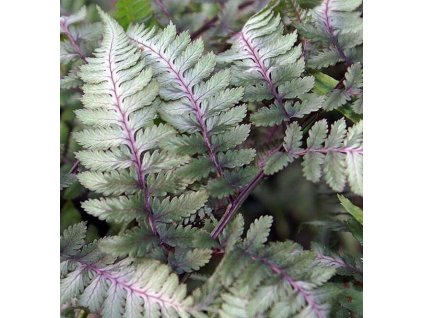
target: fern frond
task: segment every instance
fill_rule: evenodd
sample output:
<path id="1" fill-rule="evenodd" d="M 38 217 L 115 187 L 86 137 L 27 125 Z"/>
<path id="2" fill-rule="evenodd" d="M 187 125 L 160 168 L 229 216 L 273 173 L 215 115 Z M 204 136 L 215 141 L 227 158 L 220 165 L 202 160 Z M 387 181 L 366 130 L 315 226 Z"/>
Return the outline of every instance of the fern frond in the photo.
<path id="1" fill-rule="evenodd" d="M 107 15 L 100 11 L 105 27 L 103 43 L 96 51 L 93 58 L 88 58 L 88 64 L 82 66 L 80 76 L 85 83 L 83 101 L 85 108 L 76 112 L 77 118 L 89 128 L 74 133 L 74 137 L 85 149 L 78 152 L 76 156 L 89 171 L 81 172 L 78 177 L 82 185 L 91 190 L 108 197 L 89 200 L 81 204 L 86 212 L 107 221 L 128 224 L 133 220 L 137 220 L 138 226 L 116 237 L 110 238 L 101 245 L 102 249 L 115 255 L 142 257 L 151 252 L 151 257 L 162 258 L 156 250 L 162 247 L 158 229 L 159 224 L 178 223 L 203 207 L 207 199 L 207 194 L 203 191 L 180 194 L 187 184 L 179 180 L 175 173 L 175 169 L 187 163 L 191 158 L 170 153 L 162 149 L 162 141 L 175 136 L 176 132 L 172 127 L 166 124 L 154 124 L 156 109 L 154 102 L 159 89 L 157 81 L 152 79 L 153 71 L 145 66 L 145 62 L 137 48 L 131 44 L 122 27 Z M 145 240 L 145 245 L 142 249 L 138 243 Z"/>
<path id="2" fill-rule="evenodd" d="M 79 77 L 79 71 L 80 63 L 74 62 L 67 74 L 63 76 L 60 80 L 60 88 L 64 90 L 70 89 L 74 89 L 79 87 L 82 86 L 82 82 Z"/>
<path id="3" fill-rule="evenodd" d="M 287 127 L 285 135 L 283 144 L 284 152 L 279 151 L 275 152 L 267 158 L 264 167 L 264 172 L 269 175 L 271 175 L 281 170 L 286 166 L 297 158 L 298 156 L 297 152 L 301 151 L 301 143 L 302 135 L 301 128 L 296 121 Z"/>
<path id="4" fill-rule="evenodd" d="M 70 186 L 74 183 L 76 182 L 77 178 L 75 174 L 63 172 L 64 171 L 60 171 L 60 190 L 62 190 L 69 187 Z"/>
<path id="5" fill-rule="evenodd" d="M 267 157 L 264 168 L 265 174 L 273 174 L 279 171 L 295 159 L 299 157 L 303 157 L 303 171 L 305 178 L 315 183 L 320 180 L 322 176 L 322 166 L 326 182 L 333 190 L 339 192 L 343 191 L 347 178 L 351 189 L 355 193 L 362 195 L 362 188 L 363 140 L 362 121 L 347 130 L 345 120 L 341 119 L 334 123 L 331 128 L 330 132 L 327 136 L 328 128 L 327 122 L 323 120 L 316 122 L 310 130 L 306 149 L 302 148 L 302 138 L 303 134 L 299 125 L 295 122 L 288 126 L 284 140 L 282 151 L 276 151 Z"/>
<path id="6" fill-rule="evenodd" d="M 196 213 L 190 215 L 190 216 L 183 219 L 182 224 L 185 225 L 194 224 L 199 221 L 201 222 L 206 219 L 211 219 L 213 218 L 212 213 L 212 209 L 206 206 L 196 211 Z"/>
<path id="7" fill-rule="evenodd" d="M 313 242 L 311 246 L 312 250 L 317 254 L 316 260 L 320 263 L 331 267 L 336 269 L 338 274 L 343 275 L 353 275 L 357 280 L 362 281 L 363 279 L 363 263 L 361 259 L 352 257 L 347 255 L 341 255 L 332 251 L 320 244 Z"/>
<path id="8" fill-rule="evenodd" d="M 64 32 L 66 27 L 67 27 L 75 23 L 81 22 L 82 21 L 86 18 L 87 12 L 86 8 L 87 7 L 83 6 L 76 12 L 68 16 L 61 16 L 60 19 L 61 28 L 61 32 Z"/>
<path id="9" fill-rule="evenodd" d="M 158 200 L 153 200 L 152 205 L 155 212 L 155 219 L 159 222 L 166 223 L 172 221 L 180 221 L 180 219 L 188 217 L 204 206 L 208 198 L 207 192 L 203 191 L 198 191 L 196 192 L 187 192 L 179 196 L 172 199 L 166 198 L 160 201 Z"/>
<path id="10" fill-rule="evenodd" d="M 240 242 L 239 237 L 243 230 L 242 217 L 238 215 L 234 222 L 222 234 L 220 242 L 224 245 L 230 242 L 236 242 L 228 245 L 223 259 L 202 290 L 203 294 L 196 300 L 208 310 L 212 311 L 216 310 L 215 305 L 219 306 L 219 312 L 222 317 L 292 317 L 296 315 L 300 317 L 327 317 L 330 310 L 330 299 L 321 286 L 331 278 L 335 272 L 333 268 L 318 263 L 313 252 L 305 251 L 297 244 L 289 241 L 266 244 L 272 218 L 267 216 L 259 218 L 250 227 L 244 240 Z M 221 293 L 221 299 L 214 299 Z"/>
<path id="11" fill-rule="evenodd" d="M 198 249 L 188 250 L 190 249 L 177 248 L 172 256 L 169 261 L 172 268 L 178 273 L 190 273 L 198 270 L 202 267 L 208 263 L 211 258 L 212 254 L 212 249 Z"/>
<path id="12" fill-rule="evenodd" d="M 354 217 L 354 219 L 362 225 L 363 225 L 363 210 L 353 204 L 352 203 L 350 200 L 343 196 L 338 194 L 338 198 L 341 203 L 341 204 L 346 211 Z"/>
<path id="13" fill-rule="evenodd" d="M 241 30 L 234 38 L 232 48 L 218 56 L 221 62 L 233 63 L 232 68 L 232 80 L 234 85 L 246 87 L 244 100 L 251 101 L 274 100 L 274 104 L 268 107 L 264 107 L 251 115 L 252 122 L 258 126 L 271 126 L 278 125 L 293 118 L 301 118 L 305 115 L 320 108 L 324 98 L 309 92 L 314 84 L 314 78 L 310 76 L 301 77 L 304 70 L 304 61 L 301 57 L 301 47 L 295 45 L 297 38 L 297 33 L 282 34 L 284 29 L 280 16 L 274 13 L 274 7 L 278 2 L 272 1 L 269 5 L 249 19 Z"/>
<path id="14" fill-rule="evenodd" d="M 64 304 L 75 298 L 78 305 L 87 308 L 93 312 L 101 312 L 102 317 L 118 318 L 123 317 L 131 318 L 140 317 L 190 317 L 192 298 L 187 296 L 187 290 L 185 285 L 179 283 L 178 278 L 167 265 L 163 265 L 156 261 L 145 261 L 137 263 L 129 259 L 117 262 L 97 249 L 97 241 L 85 246 L 86 227 L 82 222 L 67 229 L 61 238 L 61 267 L 68 267 L 61 280 L 61 303 Z"/>
<path id="15" fill-rule="evenodd" d="M 357 9 L 362 5 L 362 0 L 323 0 L 323 2 L 312 10 L 304 21 L 297 25 L 299 32 L 308 42 L 306 57 L 307 66 L 314 68 L 321 68 L 336 64 L 338 62 L 343 62 L 350 65 L 361 60 L 359 51 L 362 43 L 362 23 L 361 12 Z"/>
<path id="16" fill-rule="evenodd" d="M 176 247 L 176 246 L 184 248 L 191 247 L 201 249 L 212 248 L 217 246 L 217 243 L 211 238 L 209 233 L 203 229 L 197 228 L 190 225 L 184 226 L 180 225 L 176 226 L 172 225 L 172 226 L 166 228 L 161 226 L 158 227 L 162 241 L 169 245 L 169 246 Z"/>
<path id="17" fill-rule="evenodd" d="M 346 125 L 344 120 L 339 120 L 332 125 L 331 131 L 325 141 L 325 145 L 322 149 L 320 144 L 312 143 L 311 139 L 307 141 L 308 147 L 305 151 L 303 164 L 305 177 L 313 182 L 319 179 L 321 163 L 322 160 L 326 182 L 336 191 L 341 192 L 344 188 L 346 178 L 347 178 L 352 191 L 362 196 L 362 126 L 362 122 L 355 125 L 346 132 Z M 316 127 L 313 132 L 317 132 L 318 126 L 312 126 Z"/>
<path id="18" fill-rule="evenodd" d="M 230 74 L 228 70 L 223 70 L 212 74 L 216 63 L 213 53 L 203 54 L 204 43 L 199 39 L 191 42 L 187 31 L 177 35 L 175 26 L 171 24 L 162 30 L 154 28 L 149 29 L 144 26 L 133 26 L 128 31 L 128 36 L 139 49 L 142 55 L 151 67 L 161 86 L 159 94 L 164 101 L 160 107 L 159 111 L 163 119 L 180 131 L 181 135 L 168 141 L 168 149 L 180 154 L 194 155 L 199 154 L 193 162 L 180 170 L 179 174 L 192 182 L 208 178 L 211 173 L 217 178 L 210 180 L 208 187 L 212 196 L 228 196 L 249 181 L 244 178 L 230 179 L 231 175 L 243 174 L 242 167 L 248 165 L 254 158 L 254 152 L 251 148 L 240 151 L 230 150 L 243 142 L 249 134 L 249 125 L 239 125 L 246 114 L 246 105 L 236 106 L 243 96 L 243 87 L 229 89 Z M 217 193 L 211 189 L 217 181 L 229 190 L 222 193 Z"/>
<path id="19" fill-rule="evenodd" d="M 99 249 L 108 253 L 116 257 L 123 257 L 127 256 L 137 258 L 142 258 L 152 254 L 161 255 L 159 246 L 160 242 L 158 236 L 151 232 L 146 225 L 140 224 L 140 225 L 117 235 L 104 238 L 99 242 Z M 165 260 L 162 255 L 160 259 Z"/>
<path id="20" fill-rule="evenodd" d="M 63 65 L 71 64 L 73 61 L 78 62 L 81 60 L 86 63 L 86 56 L 90 55 L 96 46 L 101 34 L 101 28 L 100 23 L 86 23 L 85 21 L 87 14 L 86 6 L 82 6 L 77 12 L 68 16 L 60 16 L 60 32 L 68 37 L 66 39 L 61 41 L 60 44 L 61 59 L 60 60 Z"/>
<path id="21" fill-rule="evenodd" d="M 232 194 L 246 185 L 257 173 L 257 167 L 242 167 L 244 168 L 237 169 L 233 171 L 229 171 L 224 173 L 223 178 L 210 180 L 208 184 L 208 190 L 211 195 L 218 198 L 223 198 L 228 196 Z"/>
<path id="22" fill-rule="evenodd" d="M 333 89 L 329 94 L 324 104 L 324 108 L 327 110 L 337 109 L 353 99 L 352 108 L 356 113 L 361 114 L 363 113 L 362 107 L 363 91 L 362 93 L 363 85 L 363 72 L 362 68 L 361 63 L 355 63 L 349 67 L 345 75 L 345 79 L 343 82 L 344 89 Z"/>
<path id="23" fill-rule="evenodd" d="M 351 216 L 351 218 L 346 222 L 347 224 L 348 229 L 357 241 L 362 245 L 363 245 L 363 214 L 362 210 L 358 207 L 352 204 L 349 200 L 342 196 L 338 195 L 338 197 L 343 207 Z"/>
<path id="24" fill-rule="evenodd" d="M 79 58 L 79 55 L 72 46 L 70 42 L 67 40 L 65 40 L 60 42 L 60 62 L 64 64 L 69 64 Z"/>
<path id="25" fill-rule="evenodd" d="M 292 23 L 301 23 L 305 18 L 307 11 L 300 5 L 300 1 L 299 0 L 282 0 L 281 3 L 282 12 L 284 13 L 284 17 L 289 19 L 288 20 L 288 24 Z"/>

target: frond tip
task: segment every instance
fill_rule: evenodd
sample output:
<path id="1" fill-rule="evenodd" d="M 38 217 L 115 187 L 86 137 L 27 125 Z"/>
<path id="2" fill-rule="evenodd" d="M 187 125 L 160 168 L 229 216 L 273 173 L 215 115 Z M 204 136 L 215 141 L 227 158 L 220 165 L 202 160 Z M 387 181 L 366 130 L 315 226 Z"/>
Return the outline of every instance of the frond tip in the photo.
<path id="1" fill-rule="evenodd" d="M 273 1 L 248 20 L 240 32 L 234 36 L 232 47 L 217 57 L 220 62 L 232 63 L 232 81 L 234 85 L 245 87 L 244 101 L 251 101 L 274 100 L 273 104 L 268 107 L 263 107 L 251 115 L 252 122 L 257 126 L 270 126 L 279 125 L 284 121 L 288 121 L 292 118 L 301 118 L 305 115 L 317 110 L 322 106 L 323 98 L 310 92 L 314 84 L 314 76 L 302 76 L 305 70 L 304 60 L 301 56 L 301 46 L 296 46 L 297 35 L 296 31 L 288 34 L 283 34 L 284 28 L 279 14 L 275 14 L 274 9 L 277 1 Z"/>
<path id="2" fill-rule="evenodd" d="M 159 84 L 153 77 L 153 70 L 147 66 L 145 60 L 137 48 L 132 44 L 121 26 L 109 16 L 100 10 L 100 15 L 105 25 L 102 45 L 95 52 L 93 58 L 88 58 L 88 64 L 81 66 L 81 78 L 84 82 L 83 89 L 84 93 L 83 100 L 84 108 L 76 112 L 78 119 L 87 127 L 75 133 L 74 137 L 84 148 L 75 155 L 87 170 L 77 174 L 81 184 L 90 190 L 106 196 L 85 201 L 82 206 L 86 212 L 108 222 L 128 224 L 135 220 L 138 226 L 129 233 L 122 233 L 116 237 L 109 238 L 106 243 L 101 244 L 102 248 L 114 255 L 144 257 L 165 260 L 166 256 L 161 249 L 165 249 L 165 243 L 160 239 L 161 227 L 180 222 L 195 213 L 205 205 L 209 195 L 204 191 L 191 191 L 187 193 L 179 193 L 188 185 L 176 175 L 176 169 L 190 161 L 189 156 L 170 153 L 163 148 L 163 141 L 176 136 L 176 130 L 166 123 L 155 124 L 157 95 L 159 91 Z M 138 243 L 144 239 L 149 242 L 148 248 L 139 248 Z M 121 247 L 118 252 L 116 246 Z"/>
<path id="3" fill-rule="evenodd" d="M 307 39 L 307 49 L 305 53 L 306 57 L 307 66 L 318 69 L 342 62 L 349 66 L 361 60 L 363 36 L 361 9 L 362 0 L 323 0 L 320 5 L 312 9 L 309 14 L 302 22 L 297 25 L 298 30 L 303 37 Z"/>

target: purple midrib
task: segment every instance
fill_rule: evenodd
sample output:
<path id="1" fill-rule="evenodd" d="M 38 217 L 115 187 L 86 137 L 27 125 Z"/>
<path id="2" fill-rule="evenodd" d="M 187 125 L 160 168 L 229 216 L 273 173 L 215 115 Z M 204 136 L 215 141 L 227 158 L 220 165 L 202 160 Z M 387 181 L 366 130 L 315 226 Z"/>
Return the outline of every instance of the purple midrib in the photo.
<path id="1" fill-rule="evenodd" d="M 335 34 L 334 31 L 333 27 L 330 21 L 330 17 L 329 16 L 331 11 L 329 7 L 329 4 L 331 0 L 324 0 L 324 11 L 325 19 L 324 23 L 330 36 L 330 39 L 332 43 L 336 49 L 341 58 L 344 60 L 347 65 L 351 65 L 351 61 L 350 60 L 346 55 L 342 48 L 341 47 Z"/>
<path id="2" fill-rule="evenodd" d="M 342 260 L 327 256 L 322 254 L 318 254 L 316 259 L 318 260 L 322 260 L 330 262 L 338 265 L 338 266 L 346 268 L 356 273 L 358 273 L 362 274 L 362 272 L 358 269 Z"/>
<path id="3" fill-rule="evenodd" d="M 294 9 L 295 13 L 295 15 L 299 23 L 303 23 L 303 19 L 301 18 L 301 14 L 298 10 L 298 8 L 293 1 L 294 0 L 289 0 L 290 3 L 292 8 Z M 307 49 L 307 39 L 303 38 L 304 39 L 301 39 L 302 47 L 302 51 L 303 57 Z"/>
<path id="4" fill-rule="evenodd" d="M 218 178 L 219 177 L 223 176 L 223 170 L 218 160 L 216 153 L 211 144 L 210 136 L 207 129 L 205 121 L 202 114 L 200 106 L 196 97 L 189 87 L 189 85 L 181 72 L 177 70 L 175 66 L 170 59 L 162 54 L 162 53 L 146 43 L 140 41 L 140 40 L 130 37 L 129 38 L 133 41 L 138 44 L 148 49 L 163 61 L 164 61 L 171 72 L 175 75 L 178 82 L 183 89 L 182 90 L 185 96 L 190 102 L 192 108 L 193 108 L 197 122 L 200 126 L 201 134 L 205 144 L 208 150 L 209 155 L 216 169 Z"/>
<path id="5" fill-rule="evenodd" d="M 270 90 L 272 95 L 275 99 L 278 105 L 284 113 L 287 118 L 288 121 L 290 117 L 283 105 L 283 98 L 277 90 L 275 83 L 271 80 L 270 75 L 270 70 L 265 67 L 264 63 L 264 59 L 260 56 L 259 52 L 255 49 L 251 41 L 245 33 L 242 30 L 240 33 L 240 38 L 245 45 L 244 47 L 252 59 L 255 63 L 258 71 L 264 80 L 267 84 Z"/>
<path id="6" fill-rule="evenodd" d="M 299 151 L 294 151 L 288 150 L 285 152 L 296 156 L 302 156 L 308 153 L 318 153 L 327 154 L 332 152 L 333 153 L 342 153 L 347 154 L 349 153 L 354 154 L 363 155 L 363 148 L 361 147 L 357 148 L 347 147 L 343 147 L 339 148 L 327 148 L 309 149 L 309 148 Z M 273 154 L 278 152 L 281 151 L 280 148 L 279 149 L 275 149 L 272 151 L 270 151 L 267 158 Z M 264 159 L 263 162 L 265 161 Z"/>
<path id="7" fill-rule="evenodd" d="M 114 39 L 114 35 L 112 35 L 111 45 L 110 45 L 108 57 L 108 62 L 110 78 L 113 86 L 112 90 L 116 108 L 121 117 L 120 126 L 124 131 L 127 142 L 130 149 L 131 155 L 131 160 L 135 163 L 138 180 L 140 187 L 145 182 L 141 179 L 142 175 L 142 168 L 141 161 L 140 157 L 136 148 L 135 137 L 135 132 L 130 129 L 127 115 L 124 111 L 121 102 L 121 96 L 118 95 L 116 84 L 115 75 L 113 71 L 112 64 L 112 48 Z"/>
<path id="8" fill-rule="evenodd" d="M 188 310 L 182 307 L 181 305 L 166 297 L 160 297 L 160 294 L 156 294 L 148 293 L 148 291 L 140 289 L 122 279 L 118 274 L 111 273 L 103 269 L 98 268 L 92 264 L 84 264 L 78 261 L 76 261 L 80 264 L 81 268 L 80 272 L 82 273 L 85 270 L 89 270 L 93 271 L 98 275 L 103 277 L 109 280 L 114 284 L 118 285 L 127 290 L 138 295 L 144 299 L 152 299 L 156 302 L 162 304 L 160 305 L 168 304 L 176 309 L 181 310 L 179 309 Z"/>
<path id="9" fill-rule="evenodd" d="M 302 151 L 296 152 L 295 152 L 292 154 L 299 155 L 305 155 L 306 153 L 313 152 L 321 153 L 326 154 L 331 152 L 340 153 L 353 153 L 361 155 L 363 154 L 363 148 L 341 147 L 343 148 L 330 148 L 310 149 L 306 149 Z"/>
<path id="10" fill-rule="evenodd" d="M 83 61 L 85 63 L 87 63 L 87 59 L 86 58 L 82 52 L 81 48 L 78 44 L 76 40 L 73 36 L 69 29 L 66 21 L 62 21 L 61 24 L 62 29 L 63 27 L 64 32 L 67 36 L 73 48 L 79 56 Z"/>
<path id="11" fill-rule="evenodd" d="M 115 105 L 117 110 L 121 116 L 121 126 L 125 133 L 129 148 L 130 148 L 131 158 L 135 165 L 138 182 L 139 186 L 144 190 L 145 207 L 148 212 L 148 221 L 153 233 L 157 235 L 157 231 L 155 222 L 153 216 L 151 205 L 151 200 L 149 190 L 147 186 L 140 156 L 136 146 L 135 137 L 135 131 L 131 130 L 129 126 L 128 116 L 123 109 L 121 102 L 121 96 L 118 95 L 115 77 L 112 66 L 112 48 L 114 40 L 114 34 L 112 34 L 111 44 L 110 45 L 108 57 L 110 78 L 113 86 L 113 96 L 115 100 Z"/>
<path id="12" fill-rule="evenodd" d="M 312 310 L 316 313 L 318 318 L 325 318 L 326 316 L 324 312 L 320 307 L 320 306 L 315 300 L 313 296 L 299 284 L 290 276 L 287 273 L 283 268 L 272 262 L 262 257 L 257 256 L 250 253 L 251 252 L 245 252 L 251 259 L 256 260 L 267 266 L 275 273 L 279 275 L 284 279 L 292 286 L 294 290 L 299 292 L 303 297 L 307 303 L 311 306 Z"/>

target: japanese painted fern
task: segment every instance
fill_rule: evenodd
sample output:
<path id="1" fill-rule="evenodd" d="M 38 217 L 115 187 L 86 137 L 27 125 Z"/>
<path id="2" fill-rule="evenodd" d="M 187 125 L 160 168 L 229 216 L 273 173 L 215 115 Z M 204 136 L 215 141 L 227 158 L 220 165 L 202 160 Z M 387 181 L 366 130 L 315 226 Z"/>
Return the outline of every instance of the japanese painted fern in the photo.
<path id="1" fill-rule="evenodd" d="M 268 107 L 264 107 L 251 115 L 252 122 L 258 126 L 271 126 L 278 125 L 293 118 L 301 118 L 305 115 L 317 110 L 321 107 L 324 98 L 310 92 L 314 84 L 314 76 L 303 76 L 305 66 L 304 60 L 301 56 L 301 46 L 295 45 L 298 33 L 294 32 L 283 35 L 284 28 L 279 15 L 274 12 L 275 3 L 271 3 L 268 7 L 248 20 L 244 27 L 234 38 L 234 42 L 230 50 L 220 56 L 221 62 L 233 62 L 232 71 L 235 85 L 246 85 L 245 101 L 255 102 L 270 99 L 273 103 Z"/>
<path id="2" fill-rule="evenodd" d="M 78 176 L 80 182 L 89 189 L 106 196 L 85 201 L 82 206 L 88 213 L 110 222 L 128 224 L 136 219 L 138 225 L 120 235 L 103 240 L 101 244 L 103 249 L 117 256 L 131 256 L 142 257 L 149 254 L 152 258 L 165 259 L 174 246 L 169 240 L 169 226 L 173 231 L 180 232 L 185 230 L 175 228 L 179 221 L 200 209 L 207 200 L 207 193 L 203 191 L 187 191 L 180 195 L 186 184 L 173 173 L 175 168 L 187 162 L 190 157 L 174 155 L 160 149 L 161 141 L 175 134 L 174 129 L 165 124 L 155 125 L 156 109 L 153 103 L 158 91 L 158 82 L 152 79 L 152 71 L 145 64 L 136 48 L 130 44 L 129 40 L 121 27 L 107 15 L 101 13 L 105 23 L 105 35 L 102 45 L 95 53 L 95 58 L 88 58 L 88 64 L 82 66 L 80 76 L 85 83 L 83 101 L 85 109 L 77 111 L 77 117 L 86 125 L 90 127 L 74 134 L 75 139 L 87 150 L 79 151 L 76 156 L 89 171 L 81 172 Z"/>
<path id="3" fill-rule="evenodd" d="M 322 179 L 336 192 L 349 191 L 362 196 L 363 133 L 362 121 L 332 120 L 334 112 L 350 106 L 358 114 L 362 108 L 362 65 L 359 55 L 361 40 L 357 34 L 361 29 L 358 11 L 361 2 L 326 0 L 312 10 L 304 10 L 293 0 L 291 5 L 299 12 L 297 20 L 291 17 L 292 23 L 284 27 L 278 1 L 272 1 L 249 19 L 231 38 L 231 47 L 221 54 L 205 53 L 202 39 L 191 40 L 188 32 L 179 32 L 172 23 L 165 27 L 130 24 L 126 33 L 123 27 L 136 20 L 121 12 L 131 10 L 131 1 L 119 1 L 117 17 L 122 26 L 99 8 L 103 26 L 103 36 L 100 46 L 93 51 L 79 48 L 69 25 L 84 20 L 85 8 L 75 15 L 61 18 L 62 31 L 65 36 L 63 63 L 69 64 L 62 88 L 81 88 L 83 108 L 75 110 L 78 125 L 72 136 L 82 148 L 74 153 L 78 161 L 63 179 L 63 188 L 76 178 L 89 191 L 81 205 L 86 213 L 110 224 L 107 235 L 91 242 L 87 237 L 87 225 L 83 222 L 68 226 L 61 238 L 61 302 L 64 307 L 63 316 L 71 317 L 76 309 L 110 318 L 163 317 L 323 317 L 357 312 L 345 299 L 361 297 L 359 288 L 344 291 L 336 279 L 329 281 L 336 275 L 349 275 L 362 282 L 361 259 L 339 254 L 315 243 L 309 251 L 292 241 L 268 242 L 273 217 L 263 216 L 253 221 L 244 237 L 244 218 L 240 215 L 232 219 L 249 195 L 265 178 L 280 171 L 297 159 L 301 159 L 303 173 L 307 180 L 317 183 Z M 361 220 L 349 220 L 354 237 L 358 238 L 363 215 L 343 196 L 341 202 L 353 216 Z M 322 67 L 339 62 L 345 64 L 345 76 L 338 81 L 319 71 Z M 270 137 L 255 143 L 251 140 L 262 134 Z M 330 64 L 316 62 L 331 54 Z M 136 9 L 143 4 L 150 8 L 147 2 L 137 1 Z M 348 28 L 342 19 L 356 23 Z M 345 43 L 352 37 L 354 45 Z"/>
<path id="4" fill-rule="evenodd" d="M 239 215 L 234 221 L 223 233 L 219 239 L 225 254 L 223 259 L 201 291 L 194 293 L 198 300 L 199 304 L 208 309 L 218 307 L 219 317 L 294 317 L 327 317 L 330 311 L 329 301 L 331 294 L 327 289 L 321 288 L 334 274 L 334 268 L 319 265 L 313 252 L 303 250 L 298 244 L 289 241 L 266 244 L 272 222 L 272 218 L 268 216 L 261 217 L 252 224 L 246 234 L 246 238 L 240 239 L 244 229 L 244 221 Z"/>
<path id="5" fill-rule="evenodd" d="M 246 115 L 246 105 L 235 105 L 241 100 L 244 91 L 243 87 L 229 88 L 230 72 L 226 69 L 215 73 L 211 76 L 216 63 L 214 53 L 203 54 L 203 43 L 201 39 L 191 42 L 187 31 L 177 35 L 175 26 L 171 24 L 163 30 L 148 29 L 143 26 L 134 26 L 128 30 L 129 37 L 140 50 L 162 85 L 159 94 L 163 101 L 160 106 L 161 117 L 176 128 L 181 133 L 177 138 L 169 139 L 169 145 L 177 154 L 195 156 L 192 162 L 180 169 L 179 174 L 193 182 L 211 176 L 207 187 L 210 194 L 219 198 L 230 195 L 247 183 L 254 173 L 254 169 L 245 166 L 252 162 L 255 156 L 255 149 L 233 149 L 245 141 L 248 136 L 250 128 L 248 124 L 239 125 Z"/>
<path id="6" fill-rule="evenodd" d="M 128 258 L 114 263 L 114 258 L 98 250 L 98 242 L 85 243 L 86 227 L 85 223 L 79 223 L 65 230 L 60 242 L 61 262 L 61 277 L 65 277 L 61 280 L 61 302 L 65 303 L 78 297 L 77 306 L 88 308 L 92 313 L 101 313 L 102 317 L 189 317 L 188 313 L 192 304 L 192 298 L 187 296 L 186 286 L 179 283 L 176 274 L 173 274 L 168 266 L 161 264 L 157 261 L 144 261 L 140 262 Z"/>
<path id="7" fill-rule="evenodd" d="M 363 40 L 362 31 L 362 0 L 348 0 L 344 1 L 332 0 L 326 0 L 311 10 L 303 11 L 304 18 L 296 22 L 295 25 L 298 29 L 303 40 L 307 42 L 305 53 L 306 61 L 308 67 L 318 69 L 334 65 L 338 63 L 343 63 L 348 68 L 344 77 L 344 81 L 332 91 L 324 105 L 325 109 L 330 110 L 345 105 L 348 101 L 352 100 L 352 109 L 358 113 L 362 113 L 362 44 Z M 294 2 L 297 0 L 290 0 Z"/>

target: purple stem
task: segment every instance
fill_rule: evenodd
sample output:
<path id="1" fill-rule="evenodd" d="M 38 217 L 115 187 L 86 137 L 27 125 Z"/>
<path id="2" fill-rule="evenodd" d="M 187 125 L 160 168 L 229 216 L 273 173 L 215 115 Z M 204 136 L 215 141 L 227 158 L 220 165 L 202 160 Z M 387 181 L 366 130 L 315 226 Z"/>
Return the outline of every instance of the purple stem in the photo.
<path id="1" fill-rule="evenodd" d="M 200 35 L 216 25 L 219 20 L 219 17 L 222 11 L 217 15 L 213 16 L 210 20 L 207 20 L 204 24 L 191 34 L 191 39 L 195 39 L 199 37 Z M 252 0 L 254 1 L 246 1 L 238 6 L 238 10 L 242 10 L 251 5 L 256 1 Z M 219 2 L 220 8 L 220 10 L 224 9 L 224 3 Z"/>
<path id="2" fill-rule="evenodd" d="M 169 12 L 161 0 L 155 0 L 155 1 L 157 5 L 161 11 L 171 22 L 172 18 Z"/>
<path id="3" fill-rule="evenodd" d="M 214 27 L 215 26 L 217 21 L 218 21 L 218 15 L 216 15 L 205 23 L 197 30 L 191 34 L 191 38 L 194 39 L 198 38 L 200 35 L 212 27 Z"/>
<path id="4" fill-rule="evenodd" d="M 279 275 L 284 279 L 291 285 L 293 289 L 303 296 L 304 300 L 310 305 L 312 309 L 316 314 L 318 318 L 325 318 L 326 316 L 325 312 L 316 301 L 312 294 L 306 290 L 296 281 L 289 275 L 287 273 L 283 268 L 272 262 L 262 257 L 254 255 L 248 252 L 245 252 L 254 260 L 256 260 L 267 266 L 275 273 Z"/>
<path id="5" fill-rule="evenodd" d="M 275 136 L 275 135 L 279 135 L 280 131 L 279 130 L 280 127 L 277 125 L 275 125 L 267 132 L 266 141 L 270 144 Z"/>
<path id="6" fill-rule="evenodd" d="M 68 38 L 72 46 L 75 51 L 84 62 L 87 63 L 87 62 L 86 58 L 82 52 L 82 51 L 76 40 L 73 36 L 69 30 L 69 29 L 65 19 L 64 21 L 61 21 L 61 28 Z"/>
<path id="7" fill-rule="evenodd" d="M 148 49 L 158 58 L 165 62 L 170 71 L 176 76 L 176 79 L 182 89 L 182 91 L 188 99 L 195 114 L 196 120 L 200 127 L 201 134 L 204 142 L 206 146 L 210 157 L 216 169 L 218 178 L 223 176 L 223 170 L 218 160 L 216 153 L 211 144 L 209 133 L 206 126 L 205 120 L 202 113 L 198 100 L 189 85 L 187 81 L 179 70 L 176 70 L 176 68 L 172 61 L 160 52 L 149 45 L 133 38 L 130 39 L 143 47 Z"/>
<path id="8" fill-rule="evenodd" d="M 215 227 L 211 233 L 212 238 L 215 239 L 219 236 L 224 229 L 245 200 L 248 196 L 260 182 L 265 176 L 263 169 L 262 164 L 260 164 L 260 171 L 250 182 L 239 194 L 232 203 L 227 208 L 224 214 Z M 304 155 L 309 152 L 313 152 L 326 153 L 330 152 L 345 153 L 352 153 L 363 154 L 363 148 L 356 148 L 346 147 L 344 148 L 330 148 L 310 149 L 306 149 L 302 151 L 292 152 L 292 154 L 300 156 Z M 283 144 L 282 144 L 269 152 L 268 157 L 274 153 L 283 149 Z M 264 158 L 261 162 L 265 162 Z"/>
<path id="9" fill-rule="evenodd" d="M 350 59 L 348 58 L 340 45 L 336 36 L 332 25 L 330 21 L 330 9 L 329 4 L 331 0 L 324 0 L 324 13 L 325 19 L 324 23 L 326 27 L 332 43 L 336 49 L 341 58 L 344 60 L 347 65 L 348 66 L 352 64 Z"/>
<path id="10" fill-rule="evenodd" d="M 216 239 L 228 224 L 232 217 L 234 215 L 251 192 L 265 176 L 262 169 L 238 195 L 234 201 L 228 205 L 227 209 L 222 217 L 216 226 L 211 233 L 211 238 Z"/>
<path id="11" fill-rule="evenodd" d="M 299 9 L 296 4 L 293 0 L 287 0 L 290 2 L 291 6 L 294 10 L 296 18 L 299 23 L 302 23 L 303 21 L 303 19 L 301 17 L 301 13 L 299 10 Z M 302 40 L 301 38 L 302 47 L 302 49 L 303 57 L 307 49 L 307 39 L 303 38 Z"/>
<path id="12" fill-rule="evenodd" d="M 266 160 L 264 159 L 259 162 L 260 171 L 258 173 L 243 190 L 239 193 L 237 197 L 232 204 L 228 205 L 227 209 L 222 217 L 216 226 L 211 233 L 212 238 L 215 239 L 219 236 L 245 200 L 248 196 L 261 181 L 265 177 L 263 165 L 261 162 Z M 283 147 L 283 143 L 282 143 L 272 152 L 276 151 L 280 151 Z"/>
<path id="13" fill-rule="evenodd" d="M 69 171 L 69 174 L 74 174 L 77 170 L 80 162 L 78 159 L 73 165 Z"/>
<path id="14" fill-rule="evenodd" d="M 283 97 L 279 93 L 275 84 L 271 79 L 270 74 L 270 70 L 265 66 L 264 61 L 257 49 L 255 49 L 251 41 L 245 33 L 241 31 L 239 36 L 241 40 L 245 45 L 246 50 L 256 65 L 257 70 L 267 84 L 270 90 L 278 105 L 286 116 L 285 121 L 289 121 L 290 117 L 285 108 L 283 104 Z"/>

